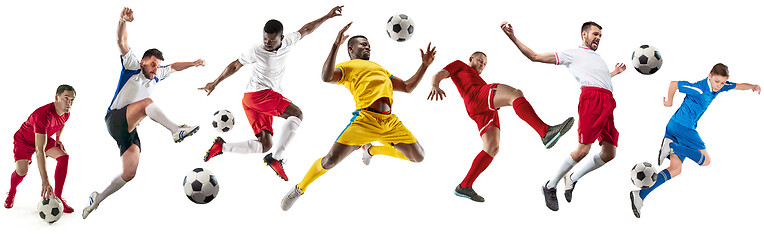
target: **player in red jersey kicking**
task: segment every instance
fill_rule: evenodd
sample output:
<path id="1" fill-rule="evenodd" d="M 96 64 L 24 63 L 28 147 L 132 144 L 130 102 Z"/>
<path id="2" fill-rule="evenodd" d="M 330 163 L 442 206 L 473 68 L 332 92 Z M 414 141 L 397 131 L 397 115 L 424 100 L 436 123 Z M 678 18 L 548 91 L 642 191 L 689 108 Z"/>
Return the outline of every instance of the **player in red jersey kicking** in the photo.
<path id="1" fill-rule="evenodd" d="M 67 173 L 69 156 L 65 150 L 64 146 L 60 139 L 65 123 L 69 118 L 71 109 L 76 93 L 73 87 L 68 85 L 61 85 L 57 88 L 54 102 L 43 106 L 35 110 L 21 126 L 14 136 L 14 154 L 16 169 L 11 175 L 11 183 L 9 192 L 4 204 L 5 208 L 13 208 L 17 187 L 26 175 L 32 162 L 32 155 L 35 154 L 42 181 L 42 189 L 41 196 L 47 199 L 51 194 L 60 199 L 62 198 L 62 193 Z M 57 161 L 54 177 L 55 188 L 51 187 L 46 166 L 46 157 L 51 157 Z M 64 213 L 71 213 L 75 210 L 62 200 L 64 207 Z M 50 136 L 56 135 L 55 140 Z"/>
<path id="2" fill-rule="evenodd" d="M 453 62 L 435 74 L 432 80 L 432 89 L 427 100 L 442 100 L 447 94 L 438 86 L 442 80 L 450 77 L 453 81 L 463 99 L 468 114 L 477 124 L 483 143 L 483 149 L 475 158 L 466 176 L 454 191 L 455 195 L 479 202 L 484 202 L 484 198 L 476 193 L 472 187 L 473 183 L 480 174 L 486 169 L 498 152 L 500 136 L 500 125 L 498 111 L 499 107 L 512 106 L 518 116 L 530 125 L 540 136 L 543 144 L 547 149 L 553 147 L 560 137 L 566 133 L 573 124 L 574 120 L 570 117 L 559 125 L 549 126 L 539 118 L 531 105 L 525 98 L 521 90 L 500 83 L 487 84 L 480 76 L 487 63 L 487 57 L 485 53 L 479 51 L 472 54 L 469 60 L 469 65 L 459 60 Z"/>

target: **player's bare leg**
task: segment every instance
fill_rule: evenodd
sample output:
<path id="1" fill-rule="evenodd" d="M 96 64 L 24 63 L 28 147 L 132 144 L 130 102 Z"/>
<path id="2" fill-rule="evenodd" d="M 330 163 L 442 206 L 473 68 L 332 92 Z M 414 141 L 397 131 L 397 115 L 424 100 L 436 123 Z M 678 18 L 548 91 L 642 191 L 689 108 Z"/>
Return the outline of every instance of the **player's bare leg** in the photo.
<path id="1" fill-rule="evenodd" d="M 494 89 L 493 104 L 497 108 L 508 106 L 512 106 L 518 116 L 532 127 L 540 136 L 544 145 L 548 149 L 554 146 L 559 139 L 571 128 L 574 122 L 574 118 L 570 117 L 560 124 L 553 126 L 549 126 L 540 119 L 531 105 L 525 98 L 522 91 L 507 85 L 501 84 L 497 84 Z"/>
<path id="2" fill-rule="evenodd" d="M 83 219 L 85 219 L 92 211 L 96 209 L 103 200 L 118 190 L 135 177 L 140 157 L 140 149 L 137 145 L 133 144 L 125 151 L 121 157 L 123 162 L 123 171 L 120 176 L 115 177 L 110 185 L 100 193 L 96 192 L 93 192 L 90 197 L 90 204 L 83 211 Z"/>
<path id="3" fill-rule="evenodd" d="M 572 202 L 572 193 L 578 180 L 586 174 L 602 166 L 606 163 L 610 161 L 615 158 L 616 152 L 616 146 L 608 142 L 602 142 L 601 151 L 593 156 L 591 159 L 587 159 L 583 164 L 577 171 L 568 173 L 564 176 L 565 188 L 565 197 L 568 202 Z"/>
<path id="4" fill-rule="evenodd" d="M 126 117 L 128 124 L 128 132 L 132 132 L 143 119 L 148 116 L 153 120 L 168 129 L 173 135 L 173 140 L 177 143 L 192 135 L 199 130 L 199 126 L 178 125 L 169 119 L 153 101 L 150 97 L 131 104 L 127 106 L 126 113 Z"/>
<path id="5" fill-rule="evenodd" d="M 286 120 L 278 136 L 272 152 L 267 154 L 263 159 L 266 164 L 277 173 L 277 175 L 288 182 L 288 178 L 283 167 L 284 159 L 282 155 L 291 140 L 295 134 L 301 123 L 302 119 L 302 110 L 293 103 L 290 103 L 285 110 L 283 114 L 278 116 Z M 268 149 L 271 149 L 271 140 L 268 138 Z M 265 152 L 269 150 L 264 150 Z"/>
<path id="6" fill-rule="evenodd" d="M 68 170 L 69 155 L 60 147 L 62 146 L 57 146 L 49 149 L 45 152 L 46 156 L 57 160 L 56 168 L 54 174 L 54 195 L 59 198 L 62 202 L 64 207 L 64 213 L 73 213 L 74 209 L 68 205 L 66 201 L 62 197 L 62 193 Z"/>
<path id="7" fill-rule="evenodd" d="M 476 193 L 472 187 L 472 185 L 478 176 L 488 167 L 499 150 L 500 134 L 500 129 L 493 125 L 489 125 L 481 137 L 483 144 L 483 150 L 476 157 L 473 161 L 472 166 L 463 180 L 454 190 L 455 195 L 467 198 L 477 202 L 485 202 L 484 198 Z"/>
<path id="8" fill-rule="evenodd" d="M 304 177 L 301 182 L 288 192 L 282 200 L 281 205 L 282 210 L 286 211 L 290 209 L 294 203 L 305 191 L 309 185 L 319 177 L 335 166 L 344 159 L 351 153 L 361 146 L 356 146 L 346 145 L 335 142 L 328 153 L 323 157 L 315 161 Z"/>
<path id="9" fill-rule="evenodd" d="M 17 186 L 20 184 L 28 172 L 29 166 L 31 161 L 27 159 L 20 159 L 15 162 L 16 166 L 15 171 L 11 175 L 10 188 L 6 199 L 4 205 L 5 208 L 12 208 L 14 204 Z"/>

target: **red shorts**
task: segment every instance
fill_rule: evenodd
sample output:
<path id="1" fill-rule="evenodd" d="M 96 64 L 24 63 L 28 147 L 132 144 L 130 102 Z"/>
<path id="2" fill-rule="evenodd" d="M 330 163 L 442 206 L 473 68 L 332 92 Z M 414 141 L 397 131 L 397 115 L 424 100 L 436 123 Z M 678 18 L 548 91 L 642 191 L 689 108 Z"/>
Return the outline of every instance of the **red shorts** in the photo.
<path id="1" fill-rule="evenodd" d="M 262 90 L 261 91 L 245 93 L 242 101 L 242 105 L 248 119 L 249 123 L 255 134 L 258 134 L 264 130 L 266 130 L 273 134 L 273 129 L 272 125 L 273 117 L 282 115 L 291 102 L 290 100 L 282 96 L 281 94 L 270 89 Z"/>
<path id="2" fill-rule="evenodd" d="M 579 143 L 586 144 L 594 143 L 595 139 L 602 145 L 602 141 L 618 146 L 618 141 L 619 133 L 614 125 L 614 121 L 613 112 L 616 107 L 616 103 L 610 91 L 606 89 L 594 87 L 583 87 L 580 96 L 578 109 L 579 115 L 579 126 L 578 130 L 579 136 Z"/>
<path id="3" fill-rule="evenodd" d="M 463 97 L 464 99 L 466 109 L 469 115 L 476 123 L 482 137 L 489 125 L 493 125 L 500 129 L 498 109 L 493 106 L 493 100 L 496 84 L 490 84 L 468 89 Z"/>
<path id="4" fill-rule="evenodd" d="M 14 161 L 23 160 L 29 160 L 29 164 L 33 163 L 32 162 L 32 156 L 35 152 L 35 148 L 34 144 L 30 144 L 22 140 L 20 140 L 14 137 L 14 147 L 13 151 L 14 155 Z M 45 149 L 45 151 L 57 146 L 56 141 L 52 138 L 48 137 Z"/>

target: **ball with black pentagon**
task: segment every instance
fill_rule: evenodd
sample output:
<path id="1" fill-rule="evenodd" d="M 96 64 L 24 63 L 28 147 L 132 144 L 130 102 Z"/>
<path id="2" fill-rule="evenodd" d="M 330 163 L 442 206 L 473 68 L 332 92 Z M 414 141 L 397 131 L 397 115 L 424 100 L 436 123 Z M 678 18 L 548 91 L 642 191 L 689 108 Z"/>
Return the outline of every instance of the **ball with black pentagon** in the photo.
<path id="1" fill-rule="evenodd" d="M 635 164 L 631 171 L 631 181 L 636 187 L 644 189 L 649 188 L 654 185 L 657 179 L 657 172 L 655 168 L 650 163 L 646 162 Z"/>
<path id="2" fill-rule="evenodd" d="M 660 69 L 662 65 L 663 59 L 659 51 L 654 46 L 646 45 L 642 45 L 632 53 L 632 62 L 635 69 L 640 73 L 646 75 L 650 75 L 656 73 Z"/>
<path id="3" fill-rule="evenodd" d="M 51 197 L 48 199 L 42 198 L 38 204 L 37 209 L 38 214 L 44 221 L 49 223 L 53 223 L 57 221 L 62 217 L 63 213 L 63 204 L 59 198 L 55 197 Z"/>
<path id="4" fill-rule="evenodd" d="M 196 168 L 187 174 L 184 179 L 183 182 L 184 191 L 189 200 L 198 204 L 205 204 L 210 202 L 217 196 L 219 189 L 218 181 L 211 171 L 203 168 Z"/>
<path id="5" fill-rule="evenodd" d="M 414 30 L 414 23 L 412 19 L 408 15 L 402 14 L 395 14 L 388 19 L 387 24 L 386 30 L 389 37 L 394 40 L 399 42 L 403 42 L 409 39 L 413 36 Z"/>
<path id="6" fill-rule="evenodd" d="M 229 111 L 224 109 L 222 110 L 216 111 L 213 115 L 213 119 L 212 124 L 213 128 L 220 132 L 227 132 L 231 130 L 233 128 L 234 124 L 234 119 L 233 114 Z"/>

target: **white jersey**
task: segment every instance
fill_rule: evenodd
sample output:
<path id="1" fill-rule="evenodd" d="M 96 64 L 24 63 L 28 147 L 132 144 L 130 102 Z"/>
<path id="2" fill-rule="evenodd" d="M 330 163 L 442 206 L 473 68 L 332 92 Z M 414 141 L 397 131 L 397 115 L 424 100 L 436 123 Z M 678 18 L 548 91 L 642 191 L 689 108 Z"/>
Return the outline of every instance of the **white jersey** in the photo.
<path id="1" fill-rule="evenodd" d="M 610 73 L 610 71 L 602 57 L 594 51 L 586 47 L 581 46 L 577 48 L 565 50 L 561 52 L 555 52 L 556 62 L 557 65 L 565 65 L 582 87 L 595 87 L 607 89 L 612 92 L 613 90 Z"/>
<path id="2" fill-rule="evenodd" d="M 246 92 L 255 92 L 267 89 L 271 89 L 277 92 L 281 92 L 280 82 L 284 75 L 286 64 L 286 58 L 291 49 L 301 38 L 299 31 L 282 35 L 284 36 L 280 48 L 272 52 L 267 51 L 262 43 L 257 44 L 248 50 L 242 53 L 238 60 L 241 64 L 245 65 L 254 63 L 252 74 L 246 88 Z"/>
<path id="3" fill-rule="evenodd" d="M 140 64 L 140 60 L 136 57 L 131 49 L 123 57 L 121 55 L 122 69 L 118 84 L 117 89 L 107 112 L 113 110 L 122 108 L 128 105 L 146 98 L 150 97 L 153 90 L 157 83 L 170 75 L 174 70 L 168 65 L 158 67 L 154 79 L 148 79 L 141 71 Z"/>

